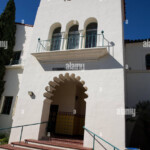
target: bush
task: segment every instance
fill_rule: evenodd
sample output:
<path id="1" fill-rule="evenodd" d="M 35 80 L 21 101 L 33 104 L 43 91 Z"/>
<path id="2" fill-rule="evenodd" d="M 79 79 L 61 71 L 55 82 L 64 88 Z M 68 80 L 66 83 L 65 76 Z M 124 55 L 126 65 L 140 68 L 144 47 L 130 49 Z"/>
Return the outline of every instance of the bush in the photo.
<path id="1" fill-rule="evenodd" d="M 9 138 L 9 136 L 5 134 L 0 134 L 0 145 L 8 144 Z"/>
<path id="2" fill-rule="evenodd" d="M 135 124 L 131 137 L 130 143 L 130 147 L 138 147 L 143 150 L 150 150 L 150 101 L 142 101 L 144 102 L 139 102 L 136 106 L 136 111 L 137 115 L 135 120 Z"/>

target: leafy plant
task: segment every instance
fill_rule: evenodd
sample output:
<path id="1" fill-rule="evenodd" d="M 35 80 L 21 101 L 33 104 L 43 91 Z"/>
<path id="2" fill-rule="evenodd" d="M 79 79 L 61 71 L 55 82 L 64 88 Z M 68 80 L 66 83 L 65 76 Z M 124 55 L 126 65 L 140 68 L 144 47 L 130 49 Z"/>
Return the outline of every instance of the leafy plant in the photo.
<path id="1" fill-rule="evenodd" d="M 136 109 L 137 115 L 135 119 L 135 124 L 132 134 L 130 144 L 130 146 L 134 147 L 138 147 L 142 150 L 149 150 L 150 148 L 150 141 L 149 143 L 150 135 L 150 101 L 142 101 L 144 102 L 140 102 L 136 105 Z"/>
<path id="2" fill-rule="evenodd" d="M 6 134 L 0 134 L 0 145 L 8 144 L 9 138 L 10 137 Z"/>

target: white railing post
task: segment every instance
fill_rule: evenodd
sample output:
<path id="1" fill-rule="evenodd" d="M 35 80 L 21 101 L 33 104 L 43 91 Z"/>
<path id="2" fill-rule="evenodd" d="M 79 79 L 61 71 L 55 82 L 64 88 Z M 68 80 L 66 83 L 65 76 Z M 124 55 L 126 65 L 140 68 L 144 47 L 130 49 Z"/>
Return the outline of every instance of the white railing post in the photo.
<path id="1" fill-rule="evenodd" d="M 79 49 L 85 48 L 84 47 L 84 34 L 83 30 L 80 30 L 79 33 Z"/>
<path id="2" fill-rule="evenodd" d="M 97 36 L 96 34 L 97 38 L 96 36 L 97 40 L 96 43 L 97 41 L 96 46 L 97 47 L 98 47 L 102 46 L 101 42 L 102 38 L 101 33 L 100 31 L 97 31 Z"/>
<path id="3" fill-rule="evenodd" d="M 60 49 L 61 51 L 65 49 L 66 43 L 66 41 L 65 36 L 66 36 L 65 32 L 62 32 L 61 35 L 61 40 Z"/>

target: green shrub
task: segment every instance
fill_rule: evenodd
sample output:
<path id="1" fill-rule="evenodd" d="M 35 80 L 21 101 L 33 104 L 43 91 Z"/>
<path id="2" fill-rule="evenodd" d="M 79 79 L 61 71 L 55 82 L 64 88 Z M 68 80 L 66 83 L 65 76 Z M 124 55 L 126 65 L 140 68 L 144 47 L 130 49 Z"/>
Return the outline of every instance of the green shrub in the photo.
<path id="1" fill-rule="evenodd" d="M 0 134 L 0 145 L 8 144 L 9 138 L 9 136 L 5 134 Z"/>
<path id="2" fill-rule="evenodd" d="M 5 138 L 7 136 L 4 134 L 0 134 L 0 139 Z"/>

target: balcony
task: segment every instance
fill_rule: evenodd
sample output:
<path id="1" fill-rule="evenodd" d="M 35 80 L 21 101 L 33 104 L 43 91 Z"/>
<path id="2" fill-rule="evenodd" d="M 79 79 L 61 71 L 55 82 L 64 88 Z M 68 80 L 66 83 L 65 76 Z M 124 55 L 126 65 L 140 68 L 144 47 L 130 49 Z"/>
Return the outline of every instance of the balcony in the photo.
<path id="1" fill-rule="evenodd" d="M 36 57 L 38 61 L 45 63 L 45 62 L 54 63 L 66 62 L 73 61 L 86 61 L 97 60 L 101 58 L 108 54 L 109 50 L 110 45 L 111 46 L 110 42 L 106 39 L 105 38 L 103 34 L 97 34 L 99 35 L 81 36 L 73 35 L 68 38 L 62 38 L 60 37 L 54 38 L 51 40 L 40 40 L 39 38 L 38 42 L 37 49 L 35 53 L 32 53 L 32 55 Z"/>
<path id="2" fill-rule="evenodd" d="M 21 60 L 14 60 L 10 62 L 10 64 L 5 66 L 7 70 L 8 69 L 23 69 L 23 66 L 21 62 L 19 61 Z"/>

